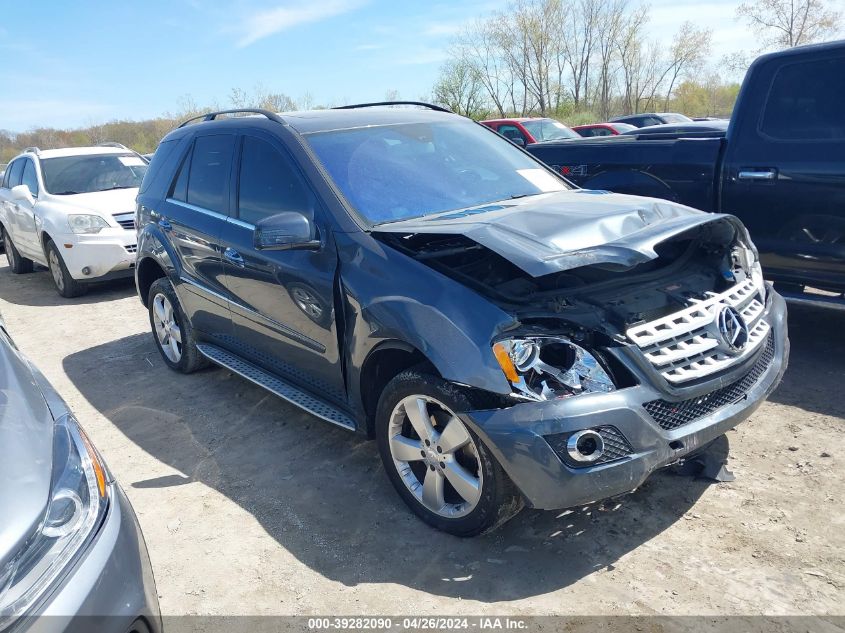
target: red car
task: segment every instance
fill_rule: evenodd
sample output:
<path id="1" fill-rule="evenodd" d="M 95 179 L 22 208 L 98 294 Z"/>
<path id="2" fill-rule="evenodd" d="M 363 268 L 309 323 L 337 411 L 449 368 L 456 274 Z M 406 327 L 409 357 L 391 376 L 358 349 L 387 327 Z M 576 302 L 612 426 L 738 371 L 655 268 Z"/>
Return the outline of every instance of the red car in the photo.
<path id="1" fill-rule="evenodd" d="M 480 123 L 496 131 L 518 145 L 522 146 L 545 141 L 579 138 L 577 134 L 565 125 L 551 118 L 514 118 L 510 119 L 496 119 L 481 121 Z"/>
<path id="2" fill-rule="evenodd" d="M 637 128 L 631 124 L 613 122 L 601 123 L 575 126 L 571 129 L 583 137 L 597 137 L 618 135 Z"/>

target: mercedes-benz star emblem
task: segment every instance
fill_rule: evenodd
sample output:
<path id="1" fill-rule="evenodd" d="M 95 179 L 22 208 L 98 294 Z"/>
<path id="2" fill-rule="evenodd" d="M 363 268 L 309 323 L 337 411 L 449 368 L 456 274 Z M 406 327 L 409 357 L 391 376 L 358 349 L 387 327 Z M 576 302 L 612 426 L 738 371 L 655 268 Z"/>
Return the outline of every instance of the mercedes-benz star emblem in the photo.
<path id="1" fill-rule="evenodd" d="M 744 348 L 748 341 L 749 335 L 747 326 L 741 315 L 733 307 L 726 307 L 719 313 L 718 320 L 719 331 L 724 342 L 731 352 L 739 352 Z"/>

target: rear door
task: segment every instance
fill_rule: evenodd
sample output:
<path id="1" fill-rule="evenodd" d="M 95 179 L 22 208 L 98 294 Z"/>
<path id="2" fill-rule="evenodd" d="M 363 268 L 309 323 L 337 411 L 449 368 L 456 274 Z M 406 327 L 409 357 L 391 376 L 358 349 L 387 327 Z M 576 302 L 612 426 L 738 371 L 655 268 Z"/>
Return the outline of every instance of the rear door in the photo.
<path id="1" fill-rule="evenodd" d="M 754 68 L 754 85 L 745 90 L 741 118 L 735 122 L 736 134 L 731 137 L 723 167 L 721 209 L 737 215 L 744 221 L 761 253 L 763 263 L 770 275 L 779 280 L 823 286 L 827 283 L 840 288 L 845 284 L 845 108 L 845 49 L 841 48 L 796 57 L 776 58 Z"/>
<path id="2" fill-rule="evenodd" d="M 334 244 L 323 220 L 321 207 L 306 180 L 280 141 L 270 134 L 252 130 L 242 136 L 237 183 L 236 206 L 224 232 L 224 264 L 226 289 L 231 300 L 233 331 L 241 355 L 261 366 L 325 398 L 344 405 L 346 401 L 336 327 L 334 297 L 337 256 Z M 324 245 L 318 250 L 260 251 L 254 248 L 255 223 L 283 211 L 298 211 L 313 217 Z"/>
<path id="3" fill-rule="evenodd" d="M 23 159 L 19 158 L 8 165 L 4 175 L 3 186 L 0 190 L 0 203 L 3 207 L 2 217 L 4 218 L 4 226 L 10 237 L 15 245 L 17 242 L 16 235 L 17 231 L 15 214 L 17 202 L 11 198 L 11 189 L 20 184 L 23 168 Z"/>
<path id="4" fill-rule="evenodd" d="M 181 302 L 193 326 L 223 343 L 227 340 L 231 333 L 231 320 L 223 280 L 221 235 L 230 210 L 230 182 L 236 138 L 235 134 L 198 134 L 185 154 L 174 178 L 158 221 L 159 226 L 176 253 L 180 266 L 180 282 L 178 288 Z"/>

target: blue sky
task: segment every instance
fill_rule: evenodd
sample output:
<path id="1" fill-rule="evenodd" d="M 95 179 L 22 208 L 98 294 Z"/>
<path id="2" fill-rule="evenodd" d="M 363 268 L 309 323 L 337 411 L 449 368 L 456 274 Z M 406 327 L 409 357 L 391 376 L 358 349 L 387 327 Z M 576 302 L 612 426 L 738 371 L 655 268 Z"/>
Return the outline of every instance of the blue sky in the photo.
<path id="1" fill-rule="evenodd" d="M 233 0 L 224 3 L 205 0 L 146 0 L 139 2 L 4 1 L 0 5 L 0 128 L 21 131 L 37 126 L 76 127 L 119 118 L 141 119 L 177 110 L 187 95 L 198 104 L 228 104 L 229 91 L 235 87 L 250 91 L 259 83 L 270 92 L 283 92 L 296 99 L 309 92 L 317 104 L 383 99 L 388 91 L 397 90 L 404 99 L 416 99 L 429 94 L 451 37 L 468 22 L 507 4 L 499 0 L 465 0 L 449 2 L 400 0 Z M 719 55 L 748 45 L 748 33 L 732 19 L 736 0 L 654 0 L 650 29 L 655 37 L 669 38 L 686 18 L 713 29 Z"/>

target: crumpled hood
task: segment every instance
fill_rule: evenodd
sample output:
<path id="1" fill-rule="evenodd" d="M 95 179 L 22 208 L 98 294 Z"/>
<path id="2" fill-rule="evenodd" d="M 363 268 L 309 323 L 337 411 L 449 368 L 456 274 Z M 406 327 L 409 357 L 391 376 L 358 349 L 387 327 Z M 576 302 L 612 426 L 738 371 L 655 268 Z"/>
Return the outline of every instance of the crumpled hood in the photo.
<path id="1" fill-rule="evenodd" d="M 502 256 L 534 277 L 594 264 L 604 264 L 628 267 L 657 258 L 655 247 L 667 239 L 696 226 L 729 216 L 707 213 L 663 200 L 588 190 L 575 190 L 546 194 L 423 218 L 384 224 L 374 227 L 374 232 L 438 234 L 461 234 Z"/>
<path id="2" fill-rule="evenodd" d="M 135 201 L 138 194 L 138 188 L 129 188 L 106 191 L 58 196 L 52 198 L 58 203 L 78 208 L 83 212 L 87 210 L 102 214 L 111 215 L 134 212 L 136 205 Z"/>
<path id="3" fill-rule="evenodd" d="M 7 338 L 0 332 L 0 567 L 19 551 L 25 539 L 31 535 L 38 526 L 46 509 L 51 480 L 52 460 L 53 417 L 26 361 L 12 349 Z"/>

